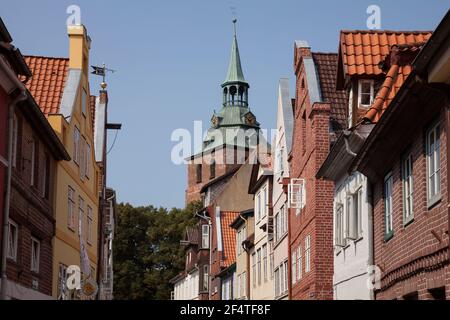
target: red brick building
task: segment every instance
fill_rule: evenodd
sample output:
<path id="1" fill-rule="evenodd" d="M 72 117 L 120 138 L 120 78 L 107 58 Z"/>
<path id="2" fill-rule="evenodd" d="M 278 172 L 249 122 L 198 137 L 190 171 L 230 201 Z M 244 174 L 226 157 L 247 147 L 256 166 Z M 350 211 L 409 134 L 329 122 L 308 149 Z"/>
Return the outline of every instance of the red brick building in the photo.
<path id="1" fill-rule="evenodd" d="M 6 189 L 5 196 L 4 219 L 8 221 L 8 227 L 2 238 L 6 250 L 1 253 L 6 259 L 6 267 L 2 273 L 2 297 L 6 299 L 50 299 L 52 291 L 52 242 L 55 231 L 53 188 L 54 188 L 56 161 L 71 159 L 32 96 L 23 85 L 17 85 L 22 90 L 23 98 L 14 102 L 14 94 L 21 93 L 16 91 L 10 92 L 8 116 L 10 120 L 6 126 L 11 153 L 7 153 L 10 172 L 2 182 Z M 2 46 L 2 69 L 5 70 L 3 63 L 7 61 L 11 67 L 9 74 L 15 75 L 15 81 L 20 76 L 24 76 L 22 80 L 25 84 L 31 75 L 23 57 L 14 47 Z M 5 90 L 0 94 L 4 98 Z M 0 30 L 4 27 L 0 22 Z M 2 137 L 2 145 L 4 149 L 4 142 Z"/>
<path id="2" fill-rule="evenodd" d="M 448 156 L 450 92 L 450 57 L 447 46 L 450 42 L 450 16 L 448 12 L 444 19 L 412 63 L 409 76 L 393 78 L 403 82 L 401 87 L 397 88 L 388 108 L 370 108 L 379 120 L 355 159 L 353 167 L 367 176 L 372 184 L 373 194 L 374 226 L 374 251 L 375 265 L 380 269 L 380 277 L 375 284 L 375 299 L 450 299 L 449 232 L 449 171 Z M 391 56 L 400 51 L 400 56 L 418 46 L 417 41 L 410 43 L 401 43 L 391 48 Z M 392 62 L 389 70 L 398 69 Z M 370 121 L 371 117 L 366 116 L 364 121 Z"/>
<path id="3" fill-rule="evenodd" d="M 333 226 L 332 222 L 333 202 L 333 182 L 315 179 L 317 171 L 327 156 L 331 144 L 335 139 L 336 135 L 346 126 L 345 120 L 346 116 L 345 112 L 346 98 L 345 92 L 335 92 L 335 79 L 337 64 L 337 54 L 313 53 L 307 43 L 303 41 L 295 41 L 294 68 L 296 76 L 296 92 L 294 112 L 294 129 L 292 150 L 289 158 L 291 178 L 290 188 L 289 233 L 290 295 L 290 299 L 333 299 L 332 285 L 333 269 Z M 297 261 L 291 261 L 294 255 Z"/>

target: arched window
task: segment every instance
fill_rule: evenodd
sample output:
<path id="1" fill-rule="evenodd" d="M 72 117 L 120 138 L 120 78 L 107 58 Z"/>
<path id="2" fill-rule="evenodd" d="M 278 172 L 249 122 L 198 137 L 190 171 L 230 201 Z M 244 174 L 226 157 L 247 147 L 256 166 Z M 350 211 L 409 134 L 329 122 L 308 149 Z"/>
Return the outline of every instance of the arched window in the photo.
<path id="1" fill-rule="evenodd" d="M 230 89 L 231 100 L 234 105 L 235 99 L 235 97 L 237 93 L 237 89 L 236 86 L 231 86 Z"/>
<path id="2" fill-rule="evenodd" d="M 214 179 L 216 176 L 216 163 L 215 159 L 212 159 L 210 166 L 210 180 Z"/>

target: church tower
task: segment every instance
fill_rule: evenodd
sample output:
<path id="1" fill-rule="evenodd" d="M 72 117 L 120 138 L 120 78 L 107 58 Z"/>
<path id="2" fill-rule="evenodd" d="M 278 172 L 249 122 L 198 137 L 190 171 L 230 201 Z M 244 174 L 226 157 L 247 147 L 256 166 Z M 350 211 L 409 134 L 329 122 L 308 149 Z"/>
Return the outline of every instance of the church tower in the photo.
<path id="1" fill-rule="evenodd" d="M 214 112 L 211 120 L 211 124 L 200 150 L 188 159 L 188 184 L 186 192 L 186 204 L 201 199 L 201 188 L 215 179 L 233 171 L 237 167 L 244 163 L 249 154 L 250 150 L 254 149 L 260 142 L 259 134 L 260 126 L 254 114 L 250 111 L 248 95 L 250 86 L 245 79 L 242 68 L 238 44 L 235 20 L 233 20 L 234 32 L 232 43 L 230 60 L 226 80 L 221 84 L 223 95 L 222 106 L 218 112 Z"/>

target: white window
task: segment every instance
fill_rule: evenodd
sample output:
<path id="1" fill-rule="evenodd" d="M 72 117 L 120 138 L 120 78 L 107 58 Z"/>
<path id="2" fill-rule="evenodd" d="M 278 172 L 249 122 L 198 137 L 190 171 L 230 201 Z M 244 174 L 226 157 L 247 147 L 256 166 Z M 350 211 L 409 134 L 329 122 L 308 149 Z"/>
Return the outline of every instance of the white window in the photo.
<path id="1" fill-rule="evenodd" d="M 346 238 L 353 240 L 356 240 L 360 238 L 362 232 L 361 228 L 362 224 L 361 225 L 362 211 L 362 190 L 361 187 L 358 191 L 352 194 L 347 197 L 346 212 Z"/>
<path id="2" fill-rule="evenodd" d="M 257 216 L 257 221 L 258 223 L 261 218 L 262 216 L 261 210 L 262 206 L 261 201 L 261 193 L 260 191 L 257 195 L 257 202 L 256 206 Z"/>
<path id="3" fill-rule="evenodd" d="M 35 180 L 35 175 L 36 157 L 36 151 L 37 153 L 36 146 L 36 141 L 33 139 L 31 142 L 31 146 L 30 165 L 30 184 L 31 186 L 35 186 L 36 181 Z"/>
<path id="4" fill-rule="evenodd" d="M 85 143 L 86 150 L 85 153 L 85 177 L 89 178 L 90 172 L 89 168 L 90 168 L 91 153 L 91 149 L 90 145 L 86 142 Z"/>
<path id="5" fill-rule="evenodd" d="M 261 249 L 258 249 L 257 252 L 257 263 L 258 281 L 258 285 L 261 285 L 262 276 L 261 255 Z"/>
<path id="6" fill-rule="evenodd" d="M 204 265 L 203 268 L 203 291 L 208 291 L 209 287 L 209 267 L 208 265 Z"/>
<path id="7" fill-rule="evenodd" d="M 256 278 L 257 280 L 256 275 L 256 255 L 254 252 L 252 255 L 252 277 L 253 287 L 256 288 L 257 283 Z"/>
<path id="8" fill-rule="evenodd" d="M 311 248 L 311 237 L 309 234 L 305 239 L 305 273 L 310 272 L 311 268 L 310 262 Z"/>
<path id="9" fill-rule="evenodd" d="M 373 80 L 360 80 L 358 83 L 358 106 L 363 107 L 370 107 L 374 99 L 374 84 Z"/>
<path id="10" fill-rule="evenodd" d="M 300 245 L 297 250 L 297 271 L 296 276 L 297 274 L 297 280 L 300 281 L 298 280 L 302 279 L 302 265 L 303 261 L 302 256 L 302 249 L 301 245 Z"/>
<path id="11" fill-rule="evenodd" d="M 79 129 L 76 126 L 74 129 L 74 138 L 73 155 L 73 159 L 76 164 L 79 164 L 80 162 L 80 141 L 81 137 Z"/>
<path id="12" fill-rule="evenodd" d="M 17 158 L 18 138 L 18 129 L 19 123 L 16 114 L 14 114 L 13 119 L 13 132 L 12 151 L 12 166 L 15 168 L 17 164 Z"/>
<path id="13" fill-rule="evenodd" d="M 79 236 L 84 239 L 84 230 L 83 226 L 84 210 L 84 199 L 81 197 L 79 197 Z"/>
<path id="14" fill-rule="evenodd" d="M 74 230 L 75 226 L 75 204 L 74 195 L 75 191 L 69 185 L 68 190 L 68 213 L 67 224 L 70 229 Z"/>
<path id="15" fill-rule="evenodd" d="M 283 265 L 284 267 L 284 283 L 283 294 L 285 294 L 288 290 L 288 284 L 289 286 L 288 279 L 288 261 L 285 261 Z"/>
<path id="16" fill-rule="evenodd" d="M 262 214 L 262 218 L 266 217 L 267 213 L 268 201 L 267 187 L 264 187 L 263 191 L 263 200 L 262 205 L 263 207 L 261 209 Z"/>
<path id="17" fill-rule="evenodd" d="M 275 270 L 275 276 L 274 274 L 275 280 L 275 294 L 277 297 L 281 295 L 280 284 L 280 270 L 281 269 L 277 268 Z"/>
<path id="18" fill-rule="evenodd" d="M 335 225 L 335 245 L 338 247 L 344 247 L 345 245 L 344 224 L 344 207 L 341 203 L 336 206 Z"/>
<path id="19" fill-rule="evenodd" d="M 428 206 L 431 206 L 439 200 L 441 195 L 440 176 L 440 123 L 438 123 L 428 130 L 427 135 L 427 142 L 426 146 L 427 156 L 427 176 L 428 202 Z"/>
<path id="20" fill-rule="evenodd" d="M 263 269 L 264 281 L 267 282 L 268 278 L 268 263 L 267 246 L 265 243 L 262 248 L 263 262 Z"/>
<path id="21" fill-rule="evenodd" d="M 209 249 L 210 235 L 209 233 L 210 231 L 209 225 L 204 224 L 203 226 L 202 224 L 202 248 L 205 249 Z"/>
<path id="22" fill-rule="evenodd" d="M 280 222 L 282 227 L 281 229 L 281 233 L 283 237 L 288 231 L 288 219 L 286 210 L 284 205 L 283 205 L 280 210 L 281 214 L 281 220 Z"/>
<path id="23" fill-rule="evenodd" d="M 275 215 L 274 222 L 274 226 L 275 238 L 275 242 L 277 242 L 281 237 L 281 233 L 280 216 L 281 216 L 280 213 L 278 213 Z"/>
<path id="24" fill-rule="evenodd" d="M 297 253 L 295 249 L 292 253 L 291 260 L 291 278 L 292 284 L 295 284 L 297 281 Z"/>
<path id="25" fill-rule="evenodd" d="M 274 257 L 273 242 L 270 242 L 269 245 L 269 266 L 270 278 L 273 279 L 274 275 Z"/>
<path id="26" fill-rule="evenodd" d="M 39 242 L 36 238 L 32 237 L 31 240 L 31 271 L 38 273 L 39 272 L 40 252 L 40 240 Z"/>
<path id="27" fill-rule="evenodd" d="M 18 232 L 19 232 L 17 224 L 11 220 L 9 220 L 8 227 L 8 246 L 7 257 L 15 261 L 17 260 L 18 242 Z"/>
<path id="28" fill-rule="evenodd" d="M 84 138 L 80 139 L 80 162 L 80 172 L 79 170 L 81 180 L 85 180 L 84 179 L 86 176 L 86 163 L 87 165 L 86 156 L 86 143 L 87 145 L 85 138 L 83 137 Z"/>
<path id="29" fill-rule="evenodd" d="M 408 154 L 403 160 L 402 165 L 403 194 L 403 215 L 404 223 L 408 223 L 412 220 L 414 216 L 413 205 L 413 169 L 412 154 Z"/>
<path id="30" fill-rule="evenodd" d="M 385 205 L 385 234 L 390 236 L 393 231 L 393 177 L 391 173 L 385 177 L 384 187 Z"/>
<path id="31" fill-rule="evenodd" d="M 89 206 L 87 206 L 87 243 L 90 245 L 92 245 L 93 237 L 93 212 L 91 207 Z"/>
<path id="32" fill-rule="evenodd" d="M 299 211 L 304 208 L 306 204 L 306 193 L 305 180 L 303 179 L 292 179 L 291 182 L 288 187 L 288 194 L 289 208 L 293 208 L 296 209 L 296 213 L 297 215 L 301 212 Z"/>

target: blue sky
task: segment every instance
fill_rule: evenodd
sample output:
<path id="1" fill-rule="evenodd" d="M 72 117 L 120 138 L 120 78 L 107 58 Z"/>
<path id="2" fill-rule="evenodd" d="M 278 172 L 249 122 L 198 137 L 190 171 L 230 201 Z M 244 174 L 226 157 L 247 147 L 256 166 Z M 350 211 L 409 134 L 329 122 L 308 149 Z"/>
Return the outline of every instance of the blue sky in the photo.
<path id="1" fill-rule="evenodd" d="M 219 109 L 221 100 L 220 85 L 226 76 L 232 37 L 232 15 L 230 7 L 235 7 L 238 23 L 238 38 L 245 77 L 250 84 L 250 102 L 252 110 L 264 128 L 273 128 L 276 119 L 277 85 L 280 77 L 289 77 L 293 83 L 293 42 L 297 39 L 307 40 L 314 51 L 337 52 L 339 29 L 366 29 L 367 7 L 373 3 L 381 7 L 382 28 L 396 30 L 433 30 L 449 8 L 449 0 L 407 1 L 351 1 L 251 0 L 239 1 L 183 0 L 147 1 L 115 1 L 15 0 L 2 3 L 2 17 L 14 39 L 14 43 L 25 54 L 52 56 L 68 56 L 68 44 L 65 23 L 67 18 L 66 9 L 71 3 L 81 7 L 82 19 L 92 39 L 91 64 L 105 63 L 119 71 L 108 78 L 110 100 L 109 109 L 110 122 L 123 122 L 123 128 L 108 159 L 108 184 L 118 191 L 119 200 L 137 205 L 149 205 L 169 207 L 183 207 L 186 184 L 186 167 L 172 164 L 170 156 L 175 143 L 170 141 L 172 130 L 179 128 L 193 129 L 193 121 L 202 120 L 207 125 L 214 109 Z M 93 78 L 91 88 L 96 93 L 100 79 Z"/>

